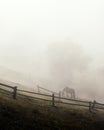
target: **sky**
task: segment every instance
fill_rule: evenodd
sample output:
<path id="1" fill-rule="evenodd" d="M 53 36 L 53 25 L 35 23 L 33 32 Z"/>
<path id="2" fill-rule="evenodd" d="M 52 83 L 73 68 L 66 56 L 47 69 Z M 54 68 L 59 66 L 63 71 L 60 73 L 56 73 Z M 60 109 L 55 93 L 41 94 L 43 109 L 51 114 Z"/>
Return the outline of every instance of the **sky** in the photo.
<path id="1" fill-rule="evenodd" d="M 47 53 L 50 47 L 58 43 L 63 44 L 67 42 L 75 44 L 80 46 L 85 54 L 91 57 L 93 60 L 92 64 L 95 66 L 102 66 L 104 65 L 103 61 L 104 55 L 103 49 L 104 50 L 104 21 L 104 1 L 102 0 L 59 0 L 21 0 L 4 0 L 0 2 L 0 66 L 4 66 L 19 72 L 33 76 L 33 78 L 36 77 L 48 75 L 49 67 L 47 60 Z M 46 71 L 47 68 L 47 73 Z"/>

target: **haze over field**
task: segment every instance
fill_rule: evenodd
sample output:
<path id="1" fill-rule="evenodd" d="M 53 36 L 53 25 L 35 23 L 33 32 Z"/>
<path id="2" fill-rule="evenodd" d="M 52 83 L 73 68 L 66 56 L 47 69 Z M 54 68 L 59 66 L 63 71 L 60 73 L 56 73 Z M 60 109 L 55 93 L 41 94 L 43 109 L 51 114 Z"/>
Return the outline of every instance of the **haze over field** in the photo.
<path id="1" fill-rule="evenodd" d="M 68 85 L 76 90 L 78 97 L 88 98 L 95 99 L 99 101 L 103 102 L 104 98 L 103 94 L 104 88 L 104 50 L 104 16 L 103 18 L 104 10 L 104 0 L 86 0 L 88 1 L 80 0 L 51 0 L 53 1 L 45 0 L 20 0 L 16 1 L 12 0 L 4 0 L 0 2 L 0 78 L 3 79 L 21 83 L 33 87 L 38 84 L 39 84 L 46 88 L 58 91 Z"/>

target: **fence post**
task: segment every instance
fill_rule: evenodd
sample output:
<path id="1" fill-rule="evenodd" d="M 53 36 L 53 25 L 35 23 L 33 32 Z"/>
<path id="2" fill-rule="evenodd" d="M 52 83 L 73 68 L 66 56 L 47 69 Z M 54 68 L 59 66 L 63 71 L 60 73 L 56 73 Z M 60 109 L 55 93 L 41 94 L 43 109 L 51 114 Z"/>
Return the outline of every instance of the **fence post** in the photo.
<path id="1" fill-rule="evenodd" d="M 16 85 L 13 89 L 14 89 L 13 95 L 13 99 L 16 99 L 17 87 Z"/>
<path id="2" fill-rule="evenodd" d="M 89 111 L 92 112 L 92 102 L 89 102 Z"/>
<path id="3" fill-rule="evenodd" d="M 93 102 L 92 109 L 94 109 L 96 103 L 95 99 Z"/>
<path id="4" fill-rule="evenodd" d="M 54 99 L 54 92 L 52 95 L 52 106 L 55 106 Z"/>

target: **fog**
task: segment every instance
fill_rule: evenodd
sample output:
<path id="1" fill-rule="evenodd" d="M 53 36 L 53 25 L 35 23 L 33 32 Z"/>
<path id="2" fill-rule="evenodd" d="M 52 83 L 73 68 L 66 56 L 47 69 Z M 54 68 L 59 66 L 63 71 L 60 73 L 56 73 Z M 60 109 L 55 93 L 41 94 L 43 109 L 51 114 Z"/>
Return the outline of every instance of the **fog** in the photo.
<path id="1" fill-rule="evenodd" d="M 104 51 L 103 53 L 104 47 L 104 16 L 103 18 L 104 10 L 104 0 L 86 0 L 88 1 L 80 0 L 51 0 L 53 1 L 45 0 L 20 0 L 16 1 L 12 0 L 4 0 L 0 2 L 0 78 L 11 81 L 21 83 L 33 88 L 38 84 L 49 89 L 56 91 L 62 90 L 66 86 L 68 86 L 75 89 L 78 97 L 87 98 L 92 100 L 95 99 L 99 101 L 103 102 L 104 98 L 103 94 L 104 88 L 104 79 L 103 81 L 104 73 Z"/>

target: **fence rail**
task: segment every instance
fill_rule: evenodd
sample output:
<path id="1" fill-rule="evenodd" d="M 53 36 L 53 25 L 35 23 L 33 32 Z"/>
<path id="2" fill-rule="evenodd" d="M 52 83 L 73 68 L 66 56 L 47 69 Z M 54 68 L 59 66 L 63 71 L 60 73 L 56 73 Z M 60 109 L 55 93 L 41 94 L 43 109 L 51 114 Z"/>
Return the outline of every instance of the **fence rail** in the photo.
<path id="1" fill-rule="evenodd" d="M 18 89 L 17 91 L 19 92 L 23 92 L 27 93 L 40 95 L 47 96 L 52 96 L 48 94 L 46 94 L 38 93 L 29 91 L 23 90 Z"/>
<path id="2" fill-rule="evenodd" d="M 51 93 L 53 94 L 54 92 L 55 95 L 59 95 L 60 94 L 53 91 L 49 90 L 38 85 L 37 88 L 38 86 L 38 92 L 40 92 L 40 89 Z"/>
<path id="3" fill-rule="evenodd" d="M 12 95 L 13 95 L 13 99 L 16 99 L 16 93 L 17 93 L 17 86 L 15 86 L 14 87 L 6 84 L 0 83 L 0 86 L 6 87 L 12 89 L 13 90 Z M 4 89 L 6 92 L 7 90 Z M 3 89 L 3 88 L 2 88 Z"/>
<path id="4" fill-rule="evenodd" d="M 25 98 L 30 98 L 38 100 L 42 100 L 51 102 L 52 106 L 55 106 L 56 103 L 58 103 L 72 105 L 77 106 L 81 106 L 89 108 L 90 113 L 91 112 L 96 109 L 100 109 L 104 110 L 104 104 L 99 103 L 95 101 L 91 102 L 92 101 L 85 101 L 74 99 L 70 99 L 62 97 L 61 98 L 59 94 L 59 98 L 57 95 L 56 97 L 54 93 L 51 95 L 39 93 L 29 91 L 25 90 L 17 89 L 17 86 L 13 86 L 15 87 L 6 84 L 0 83 L 0 90 L 2 90 L 6 92 L 11 92 L 9 91 L 4 89 L 4 87 L 10 88 L 12 91 L 13 92 L 9 94 L 12 94 L 13 99 L 17 99 L 16 98 L 17 95 L 27 97 Z"/>
<path id="5" fill-rule="evenodd" d="M 12 88 L 15 88 L 11 86 L 6 84 L 0 83 L 0 85 L 6 87 L 14 89 Z"/>

